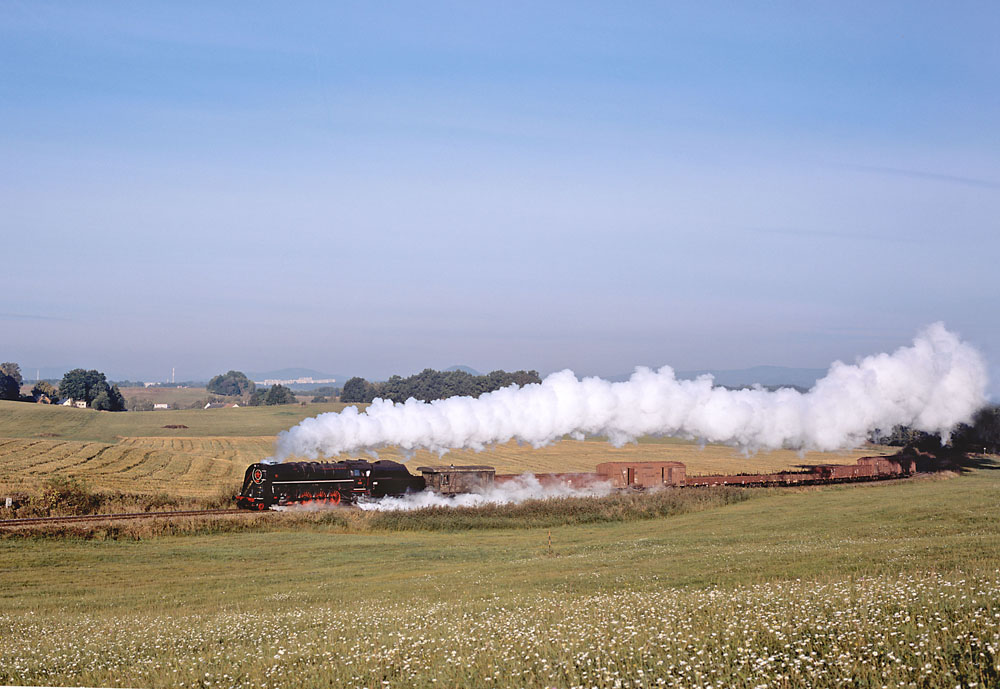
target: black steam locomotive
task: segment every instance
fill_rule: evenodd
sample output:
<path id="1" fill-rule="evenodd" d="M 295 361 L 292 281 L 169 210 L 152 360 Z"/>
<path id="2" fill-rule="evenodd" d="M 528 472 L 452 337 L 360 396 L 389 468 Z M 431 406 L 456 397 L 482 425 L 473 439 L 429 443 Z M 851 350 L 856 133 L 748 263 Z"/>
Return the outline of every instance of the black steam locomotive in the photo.
<path id="1" fill-rule="evenodd" d="M 402 464 L 382 459 L 373 463 L 365 460 L 349 460 L 332 463 L 302 462 L 271 464 L 256 463 L 248 467 L 241 492 L 236 499 L 238 508 L 263 511 L 273 505 L 321 503 L 335 504 L 356 502 L 360 497 L 373 498 L 400 495 L 425 489 L 425 479 L 421 476 L 413 476 Z"/>

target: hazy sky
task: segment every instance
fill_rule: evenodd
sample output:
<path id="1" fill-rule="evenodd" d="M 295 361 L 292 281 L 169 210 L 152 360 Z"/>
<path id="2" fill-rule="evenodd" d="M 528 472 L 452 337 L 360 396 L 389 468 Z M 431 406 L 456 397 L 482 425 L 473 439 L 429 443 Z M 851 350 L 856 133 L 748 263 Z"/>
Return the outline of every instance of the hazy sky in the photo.
<path id="1" fill-rule="evenodd" d="M 907 344 L 919 327 L 939 319 L 982 348 L 995 370 L 1000 361 L 1000 40 L 1000 4 L 984 3 L 621 3 L 348 3 L 40 2 L 0 2 L 0 222 L 5 258 L 0 274 L 0 359 L 35 366 L 96 366 L 115 378 L 205 377 L 230 368 L 254 370 L 296 366 L 375 377 L 461 363 L 483 370 L 525 368 L 616 375 L 638 364 L 730 369 L 758 364 L 817 366 Z"/>

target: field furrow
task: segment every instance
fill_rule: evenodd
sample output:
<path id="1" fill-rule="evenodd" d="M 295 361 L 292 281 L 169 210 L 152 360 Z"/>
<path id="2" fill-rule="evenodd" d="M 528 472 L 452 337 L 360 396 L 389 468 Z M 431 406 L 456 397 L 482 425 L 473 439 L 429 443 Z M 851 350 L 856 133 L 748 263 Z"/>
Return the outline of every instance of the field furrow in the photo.
<path id="1" fill-rule="evenodd" d="M 122 475 L 128 475 L 133 478 L 151 474 L 156 468 L 150 460 L 153 453 L 152 450 L 143 451 L 136 448 L 127 448 L 121 455 L 121 463 L 116 469 L 115 473 Z"/>
<path id="2" fill-rule="evenodd" d="M 46 474 L 54 472 L 63 471 L 76 465 L 80 462 L 80 454 L 88 444 L 58 442 L 46 447 L 36 446 L 37 454 L 20 463 L 22 471 L 35 474 Z"/>

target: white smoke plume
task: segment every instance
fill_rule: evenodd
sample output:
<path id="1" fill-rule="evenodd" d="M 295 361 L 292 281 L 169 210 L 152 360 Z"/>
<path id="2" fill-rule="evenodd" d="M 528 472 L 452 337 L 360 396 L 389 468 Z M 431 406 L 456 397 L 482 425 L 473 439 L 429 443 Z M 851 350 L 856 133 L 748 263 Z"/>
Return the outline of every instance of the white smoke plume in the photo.
<path id="1" fill-rule="evenodd" d="M 472 507 L 489 504 L 519 504 L 525 501 L 573 497 L 602 497 L 610 494 L 614 488 L 610 483 L 597 480 L 578 486 L 572 486 L 565 482 L 554 482 L 543 484 L 531 473 L 527 473 L 502 483 L 495 483 L 486 491 L 474 493 L 463 493 L 452 496 L 445 496 L 428 490 L 397 497 L 386 497 L 358 502 L 358 508 L 369 511 L 388 511 L 413 510 L 431 507 Z"/>
<path id="2" fill-rule="evenodd" d="M 861 445 L 873 428 L 888 430 L 898 424 L 946 436 L 957 423 L 969 421 L 976 410 L 985 404 L 986 366 L 979 353 L 938 322 L 918 334 L 911 346 L 863 358 L 853 365 L 835 362 L 810 391 L 747 389 L 736 391 L 714 386 L 710 375 L 691 381 L 677 380 L 671 368 L 638 368 L 627 382 L 612 383 L 595 377 L 578 379 L 569 369 L 549 375 L 539 384 L 508 387 L 476 398 L 456 397 L 427 403 L 411 399 L 401 404 L 377 399 L 361 414 L 355 407 L 307 419 L 278 437 L 274 462 L 292 455 L 315 459 L 394 446 L 408 453 L 422 448 L 442 454 L 453 448 L 481 450 L 490 445 L 515 440 L 540 447 L 565 437 L 606 436 L 616 447 L 645 435 L 681 437 L 731 445 L 751 451 L 785 448 L 829 451 Z"/>

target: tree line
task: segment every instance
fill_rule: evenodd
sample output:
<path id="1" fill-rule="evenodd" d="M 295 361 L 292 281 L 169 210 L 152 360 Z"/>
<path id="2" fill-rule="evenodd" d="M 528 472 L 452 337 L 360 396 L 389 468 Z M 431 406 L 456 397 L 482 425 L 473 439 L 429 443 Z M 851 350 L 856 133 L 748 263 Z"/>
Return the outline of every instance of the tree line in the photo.
<path id="1" fill-rule="evenodd" d="M 207 392 L 230 397 L 238 397 L 248 406 L 266 406 L 297 403 L 294 391 L 283 385 L 277 384 L 264 388 L 259 388 L 241 371 L 231 370 L 225 373 L 214 376 L 206 386 Z"/>
<path id="2" fill-rule="evenodd" d="M 995 453 L 1000 452 L 1000 405 L 989 405 L 979 410 L 974 416 L 971 424 L 960 424 L 953 430 L 949 444 L 954 448 L 962 451 Z M 904 426 L 897 426 L 887 433 L 883 433 L 877 429 L 870 435 L 870 440 L 878 444 L 893 446 L 929 446 L 940 445 L 940 437 L 936 434 L 931 434 Z"/>
<path id="3" fill-rule="evenodd" d="M 443 372 L 428 368 L 419 373 L 405 378 L 395 375 L 382 382 L 370 382 L 358 376 L 346 381 L 341 391 L 340 401 L 350 403 L 368 403 L 377 398 L 403 402 L 411 397 L 424 402 L 456 396 L 478 397 L 483 394 L 513 385 L 523 386 L 529 384 L 542 382 L 536 370 L 509 372 L 498 370 L 485 375 L 473 375 L 461 370 Z"/>
<path id="4" fill-rule="evenodd" d="M 46 397 L 52 404 L 67 399 L 84 402 L 90 408 L 107 411 L 125 411 L 126 403 L 117 385 L 109 384 L 104 373 L 95 370 L 73 369 L 65 374 L 57 388 L 47 381 L 38 381 L 28 395 L 21 395 L 20 390 L 24 382 L 19 365 L 13 362 L 0 363 L 0 399 L 17 401 L 34 402 Z"/>

